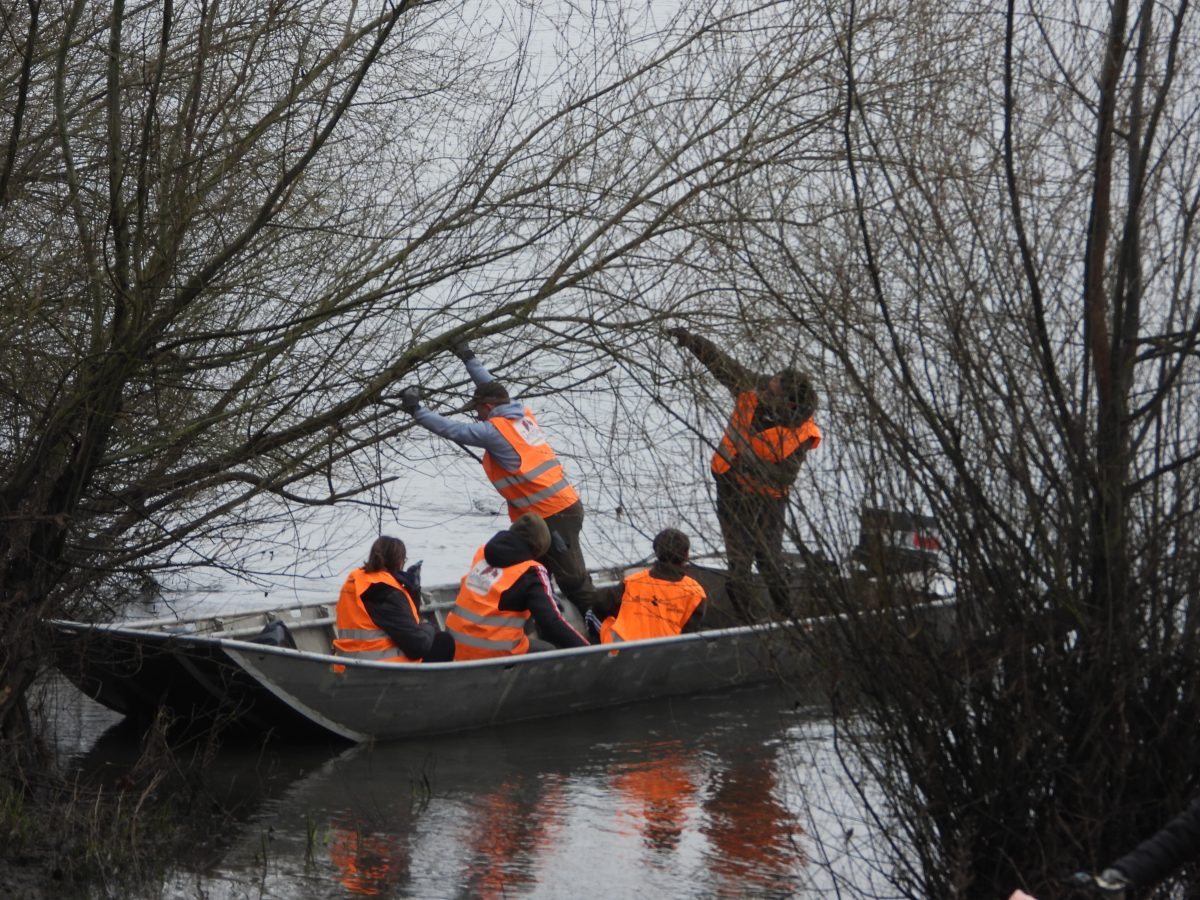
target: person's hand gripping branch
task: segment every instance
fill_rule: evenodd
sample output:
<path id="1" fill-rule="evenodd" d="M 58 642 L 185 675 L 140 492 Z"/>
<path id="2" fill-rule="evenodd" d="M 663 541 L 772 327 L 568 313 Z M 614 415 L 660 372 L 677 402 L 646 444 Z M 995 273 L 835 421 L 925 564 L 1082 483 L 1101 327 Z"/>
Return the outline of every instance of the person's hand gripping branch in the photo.
<path id="1" fill-rule="evenodd" d="M 422 399 L 422 393 L 420 387 L 415 385 L 410 385 L 403 388 L 400 393 L 400 403 L 403 410 L 410 415 L 414 415 L 419 407 Z"/>

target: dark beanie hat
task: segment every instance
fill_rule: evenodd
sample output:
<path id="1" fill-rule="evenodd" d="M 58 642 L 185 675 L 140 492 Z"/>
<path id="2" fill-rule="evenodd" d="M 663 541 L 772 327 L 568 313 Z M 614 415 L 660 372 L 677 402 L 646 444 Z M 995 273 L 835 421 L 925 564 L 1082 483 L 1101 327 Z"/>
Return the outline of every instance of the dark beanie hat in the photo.
<path id="1" fill-rule="evenodd" d="M 496 405 L 510 402 L 510 398 L 506 389 L 499 381 L 493 380 L 476 387 L 472 397 L 472 405 L 484 403 Z"/>
<path id="2" fill-rule="evenodd" d="M 659 532 L 653 540 L 653 548 L 656 558 L 662 562 L 681 565 L 687 560 L 690 548 L 689 538 L 682 532 L 673 528 L 666 528 Z"/>
<path id="3" fill-rule="evenodd" d="M 785 400 L 797 411 L 799 418 L 803 419 L 810 417 L 815 414 L 820 400 L 808 374 L 789 367 L 779 372 L 781 392 Z"/>
<path id="4" fill-rule="evenodd" d="M 509 532 L 523 539 L 531 548 L 535 558 L 539 558 L 545 554 L 550 547 L 551 541 L 550 531 L 543 518 L 538 514 L 530 512 L 522 515 L 509 526 Z"/>

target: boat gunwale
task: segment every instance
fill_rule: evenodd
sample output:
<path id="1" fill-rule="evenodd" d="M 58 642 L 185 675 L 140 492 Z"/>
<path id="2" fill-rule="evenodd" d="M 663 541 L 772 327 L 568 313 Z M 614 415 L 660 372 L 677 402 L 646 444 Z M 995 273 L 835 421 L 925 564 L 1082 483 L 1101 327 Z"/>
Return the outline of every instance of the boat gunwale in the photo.
<path id="1" fill-rule="evenodd" d="M 73 622 L 68 620 L 48 620 L 48 624 L 78 633 L 93 631 L 109 636 L 136 639 L 149 638 L 162 643 L 223 648 L 227 646 L 241 652 L 260 652 L 291 658 L 342 665 L 347 667 L 396 671 L 404 668 L 404 664 L 379 660 L 361 660 L 338 654 L 328 654 L 237 639 L 198 634 L 176 633 Z M 784 626 L 814 620 L 796 620 L 764 623 L 613 644 L 600 644 L 481 659 L 419 664 L 423 666 L 436 666 L 439 671 L 524 664 L 541 659 L 558 659 L 661 645 L 706 642 L 729 636 L 758 633 L 767 634 Z"/>
<path id="2" fill-rule="evenodd" d="M 713 641 L 735 636 L 766 635 L 788 628 L 807 630 L 828 622 L 846 618 L 851 613 L 836 613 L 798 619 L 782 620 L 687 633 L 671 636 L 616 643 L 598 644 L 482 659 L 419 664 L 425 672 L 425 666 L 435 666 L 437 671 L 457 671 L 467 669 L 535 664 L 538 660 L 555 660 L 606 653 L 617 655 L 624 650 L 638 650 L 666 645 L 679 645 Z M 48 624 L 78 633 L 94 632 L 112 636 L 134 639 L 154 639 L 165 644 L 192 645 L 222 648 L 226 646 L 241 652 L 257 652 L 310 661 L 337 664 L 348 668 L 392 671 L 403 670 L 406 664 L 377 660 L 362 660 L 331 653 L 327 654 L 232 638 L 184 632 L 169 632 L 140 628 L 127 623 L 84 623 L 53 618 Z M 936 609 L 954 604 L 954 597 L 934 599 L 920 605 L 920 609 Z M 895 609 L 861 610 L 854 615 L 872 614 L 882 615 Z M 277 607 L 264 612 L 271 612 L 296 607 Z"/>

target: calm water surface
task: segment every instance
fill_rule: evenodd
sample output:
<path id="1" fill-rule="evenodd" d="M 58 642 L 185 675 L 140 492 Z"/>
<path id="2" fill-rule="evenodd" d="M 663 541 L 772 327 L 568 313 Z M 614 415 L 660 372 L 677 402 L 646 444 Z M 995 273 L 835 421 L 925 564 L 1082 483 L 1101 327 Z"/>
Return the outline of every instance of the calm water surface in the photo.
<path id="1" fill-rule="evenodd" d="M 207 774 L 214 793 L 235 813 L 227 831 L 197 850 L 197 860 L 171 877 L 162 895 L 169 897 L 264 898 L 393 897 L 397 898 L 634 897 L 826 897 L 828 878 L 817 863 L 830 836 L 811 832 L 842 827 L 813 816 L 810 798 L 813 769 L 830 741 L 818 713 L 798 706 L 778 689 L 756 688 L 713 696 L 664 701 L 428 740 L 359 746 L 224 748 Z M 83 710 L 77 736 L 62 728 L 65 745 L 77 742 L 76 761 L 84 769 L 122 766 L 137 752 L 136 740 L 117 725 L 94 737 L 116 717 L 97 707 Z"/>

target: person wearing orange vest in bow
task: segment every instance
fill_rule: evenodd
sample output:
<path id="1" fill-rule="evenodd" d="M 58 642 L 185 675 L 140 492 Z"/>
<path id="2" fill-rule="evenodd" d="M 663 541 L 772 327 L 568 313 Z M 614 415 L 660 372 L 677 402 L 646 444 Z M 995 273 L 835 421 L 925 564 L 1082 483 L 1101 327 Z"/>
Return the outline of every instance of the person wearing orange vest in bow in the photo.
<path id="1" fill-rule="evenodd" d="M 485 473 L 505 502 L 511 522 L 527 511 L 539 514 L 551 531 L 551 546 L 540 560 L 556 579 L 559 589 L 583 612 L 596 602 L 595 589 L 585 563 L 580 542 L 584 518 L 583 505 L 530 408 L 512 399 L 504 386 L 484 366 L 465 342 L 453 345 L 453 352 L 462 360 L 476 387 L 469 404 L 480 421 L 473 423 L 457 423 L 421 405 L 420 387 L 408 386 L 401 391 L 401 406 L 424 428 L 464 446 L 478 447 L 484 450 L 482 462 Z"/>
<path id="2" fill-rule="evenodd" d="M 476 552 L 470 570 L 461 580 L 455 605 L 446 617 L 446 628 L 455 640 L 455 661 L 518 655 L 533 651 L 585 646 L 589 642 L 565 620 L 552 594 L 547 569 L 537 561 L 552 540 L 545 520 L 534 512 L 521 515 L 507 530 L 498 533 Z M 530 619 L 534 621 L 541 639 L 528 637 L 525 628 Z"/>
<path id="3" fill-rule="evenodd" d="M 757 564 L 777 613 L 790 616 L 794 611 L 782 547 L 789 494 L 806 453 L 820 445 L 822 434 L 814 419 L 819 397 L 808 375 L 787 367 L 774 375 L 756 373 L 739 364 L 710 341 L 677 327 L 666 332 L 682 347 L 692 353 L 734 396 L 734 410 L 710 465 L 717 489 L 717 512 L 729 565 L 729 595 L 734 607 L 743 618 L 753 618 L 747 580 L 752 564 Z"/>
<path id="4" fill-rule="evenodd" d="M 659 532 L 652 541 L 656 560 L 652 567 L 627 576 L 622 583 L 601 596 L 605 607 L 616 612 L 599 623 L 597 615 L 587 617 L 589 627 L 595 629 L 601 643 L 614 643 L 677 635 L 697 630 L 701 625 L 707 602 L 706 590 L 685 571 L 691 545 L 686 535 L 676 529 L 668 528 Z"/>
<path id="5" fill-rule="evenodd" d="M 418 564 L 405 571 L 406 547 L 400 539 L 381 535 L 372 545 L 365 563 L 352 571 L 344 582 L 336 609 L 334 651 L 336 655 L 361 660 L 409 663 L 450 661 L 454 655 L 453 639 L 447 633 L 438 631 L 432 623 L 421 621 L 414 597 L 419 596 Z"/>

